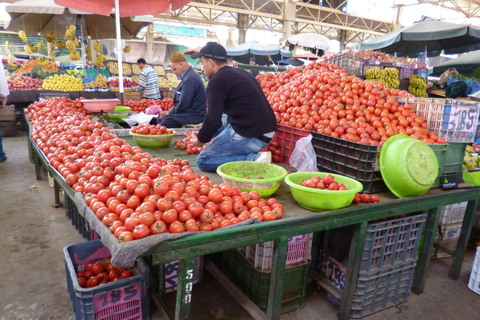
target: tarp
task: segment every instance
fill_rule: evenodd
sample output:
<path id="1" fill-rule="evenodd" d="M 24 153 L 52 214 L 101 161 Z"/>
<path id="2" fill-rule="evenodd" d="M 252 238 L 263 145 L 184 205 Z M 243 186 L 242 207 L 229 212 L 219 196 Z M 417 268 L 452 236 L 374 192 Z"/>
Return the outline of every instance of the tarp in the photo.
<path id="1" fill-rule="evenodd" d="M 267 53 L 271 58 L 275 62 L 283 58 L 288 58 L 292 57 L 292 53 L 288 50 L 284 50 L 274 47 L 255 42 L 252 43 L 246 43 L 227 49 L 227 54 L 229 57 L 233 57 L 235 61 L 248 64 L 250 59 L 250 58 L 254 57 L 258 65 L 267 65 L 271 64 L 268 58 Z"/>
<path id="2" fill-rule="evenodd" d="M 469 77 L 477 67 L 480 67 L 480 50 L 476 50 L 478 51 L 473 51 L 459 57 L 439 64 L 433 68 L 433 75 L 440 75 L 448 69 L 450 68 L 454 68 L 461 74 L 465 76 Z"/>
<path id="3" fill-rule="evenodd" d="M 438 56 L 443 49 L 446 54 L 450 54 L 461 53 L 480 49 L 480 28 L 471 26 L 454 24 L 442 21 L 422 21 L 411 26 L 400 29 L 362 44 L 360 49 L 364 50 L 369 49 L 380 50 L 386 53 L 397 53 L 398 56 L 404 56 L 415 57 L 421 52 L 425 52 L 425 45 L 427 49 L 427 56 Z"/>

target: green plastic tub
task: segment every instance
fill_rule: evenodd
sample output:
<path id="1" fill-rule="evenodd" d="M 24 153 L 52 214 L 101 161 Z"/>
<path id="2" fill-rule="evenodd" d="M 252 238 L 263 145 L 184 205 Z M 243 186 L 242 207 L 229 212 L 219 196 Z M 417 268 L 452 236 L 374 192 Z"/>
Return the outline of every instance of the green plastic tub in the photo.
<path id="1" fill-rule="evenodd" d="M 437 158 L 439 170 L 438 172 L 438 176 L 433 185 L 432 188 L 436 188 L 440 186 L 440 181 L 441 175 L 442 177 L 444 173 L 444 169 L 447 155 L 448 144 L 429 144 L 428 146 L 433 150 Z"/>
<path id="2" fill-rule="evenodd" d="M 443 174 L 450 174 L 462 171 L 462 167 L 466 149 L 467 143 L 450 143 L 449 141 L 448 145 L 447 152 Z"/>
<path id="3" fill-rule="evenodd" d="M 302 186 L 303 180 L 318 176 L 322 178 L 329 173 L 319 172 L 298 172 L 287 175 L 285 181 L 290 187 L 292 195 L 298 205 L 312 211 L 334 210 L 349 206 L 351 204 L 356 193 L 362 191 L 363 187 L 361 183 L 353 179 L 337 174 L 331 174 L 337 182 L 344 184 L 347 190 L 341 191 L 336 191 L 320 189 L 316 189 Z"/>
<path id="4" fill-rule="evenodd" d="M 144 135 L 133 133 L 130 130 L 130 135 L 132 135 L 135 142 L 138 146 L 151 149 L 167 148 L 170 143 L 172 139 L 175 135 L 175 131 L 171 134 L 159 135 Z"/>
<path id="5" fill-rule="evenodd" d="M 276 192 L 285 176 L 288 174 L 286 170 L 278 165 L 251 161 L 236 161 L 232 162 L 226 163 L 217 168 L 217 174 L 221 176 L 226 184 L 238 188 L 242 191 L 250 192 L 251 191 L 257 191 L 262 198 L 270 197 L 272 194 Z"/>
<path id="6" fill-rule="evenodd" d="M 108 114 L 109 120 L 114 121 L 119 121 L 129 116 L 129 112 L 131 112 L 131 108 L 130 107 L 122 106 L 117 106 L 113 112 L 109 112 Z"/>

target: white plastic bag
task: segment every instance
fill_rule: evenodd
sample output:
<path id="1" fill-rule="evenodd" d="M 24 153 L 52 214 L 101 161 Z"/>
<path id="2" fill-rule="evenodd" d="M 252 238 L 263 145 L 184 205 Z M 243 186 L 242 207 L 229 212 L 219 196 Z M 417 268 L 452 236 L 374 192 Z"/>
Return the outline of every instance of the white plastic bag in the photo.
<path id="1" fill-rule="evenodd" d="M 315 151 L 311 142 L 312 138 L 311 133 L 309 135 L 298 140 L 294 149 L 290 156 L 290 165 L 295 168 L 296 168 L 298 172 L 314 172 L 318 171 L 317 164 L 317 160 Z"/>
<path id="2" fill-rule="evenodd" d="M 122 120 L 132 127 L 138 124 L 146 124 L 150 123 L 150 122 L 154 116 L 152 115 L 148 115 L 142 112 L 134 114 L 131 114 L 126 118 Z"/>

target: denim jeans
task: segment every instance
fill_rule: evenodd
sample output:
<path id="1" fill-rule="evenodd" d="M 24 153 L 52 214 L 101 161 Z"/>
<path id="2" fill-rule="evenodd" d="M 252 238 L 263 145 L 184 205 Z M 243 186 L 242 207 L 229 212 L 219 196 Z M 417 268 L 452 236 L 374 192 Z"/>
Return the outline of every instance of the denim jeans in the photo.
<path id="1" fill-rule="evenodd" d="M 217 167 L 225 163 L 236 161 L 253 161 L 259 152 L 269 144 L 256 138 L 246 138 L 236 133 L 230 125 L 223 121 L 224 125 L 218 130 L 214 138 L 198 156 L 196 162 L 198 167 L 203 171 L 212 172 L 216 172 Z M 225 115 L 222 120 L 226 120 Z"/>
<path id="2" fill-rule="evenodd" d="M 3 149 L 3 136 L 1 130 L 0 131 L 0 160 L 4 160 L 2 159 L 6 158 L 6 155 Z"/>

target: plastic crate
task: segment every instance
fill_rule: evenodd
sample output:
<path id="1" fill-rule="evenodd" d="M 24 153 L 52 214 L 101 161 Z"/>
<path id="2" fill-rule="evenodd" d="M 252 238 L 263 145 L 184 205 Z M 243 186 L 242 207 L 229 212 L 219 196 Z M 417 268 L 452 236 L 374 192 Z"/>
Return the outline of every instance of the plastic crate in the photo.
<path id="1" fill-rule="evenodd" d="M 96 77 L 98 73 L 97 72 L 97 68 L 95 67 L 85 67 L 85 78 L 94 78 Z"/>
<path id="2" fill-rule="evenodd" d="M 456 223 L 458 224 L 454 224 L 445 226 L 438 226 L 438 232 L 436 236 L 435 240 L 442 241 L 454 239 L 458 239 L 460 236 L 461 231 L 462 227 L 462 223 Z"/>
<path id="3" fill-rule="evenodd" d="M 400 80 L 404 79 L 408 79 L 413 75 L 414 75 L 415 70 L 416 69 L 410 66 L 403 66 L 398 68 L 399 70 L 399 78 Z"/>
<path id="4" fill-rule="evenodd" d="M 416 110 L 418 115 L 424 117 L 428 126 L 428 131 L 434 131 L 440 137 L 445 138 L 447 142 L 473 142 L 477 128 L 480 111 L 476 102 L 469 102 L 461 100 L 423 98 L 418 101 Z"/>
<path id="5" fill-rule="evenodd" d="M 278 142 L 281 149 L 281 162 L 289 165 L 290 156 L 294 149 L 297 141 L 311 133 L 310 131 L 296 128 L 280 124 L 277 124 L 277 131 L 273 140 Z"/>
<path id="6" fill-rule="evenodd" d="M 261 243 L 236 249 L 248 260 L 253 263 L 254 267 L 258 270 L 266 272 L 267 271 L 271 271 L 272 266 L 274 241 L 270 241 L 269 242 Z M 290 238 L 288 244 L 286 264 L 286 268 L 288 268 L 299 264 L 303 264 L 311 260 L 311 253 L 313 234 L 306 234 L 302 235 L 296 236 Z"/>
<path id="7" fill-rule="evenodd" d="M 404 264 L 410 262 L 415 263 L 423 227 L 427 214 L 416 215 L 389 220 L 383 222 L 369 223 L 367 227 L 365 242 L 363 248 L 362 260 L 360 266 L 360 274 L 366 274 L 380 270 L 393 267 L 399 264 Z"/>
<path id="8" fill-rule="evenodd" d="M 364 74 L 364 62 L 363 58 L 355 56 L 348 54 L 341 54 L 343 55 L 336 56 L 332 59 L 332 63 L 336 64 L 337 65 L 341 68 L 346 70 L 348 74 L 348 75 L 363 76 Z"/>
<path id="9" fill-rule="evenodd" d="M 147 263 L 150 269 L 150 276 L 152 288 L 153 288 L 161 295 L 167 293 L 172 292 L 177 290 L 178 280 L 179 261 L 177 260 L 164 264 L 152 265 L 151 263 Z M 203 257 L 196 257 L 195 262 L 193 284 L 200 282 L 203 277 Z"/>
<path id="10" fill-rule="evenodd" d="M 414 70 L 414 74 L 420 76 L 425 77 L 427 80 L 428 76 L 428 69 L 426 68 L 418 68 Z"/>
<path id="11" fill-rule="evenodd" d="M 131 277 L 92 288 L 83 288 L 79 286 L 76 276 L 76 272 L 82 270 L 86 263 L 93 260 L 102 261 L 112 256 L 110 251 L 98 240 L 71 245 L 64 248 L 64 253 L 67 283 L 69 293 L 73 311 L 77 320 L 82 319 L 149 319 L 150 307 L 148 274 L 149 270 L 147 266 L 141 258 L 137 260 L 132 270 L 134 275 Z"/>
<path id="12" fill-rule="evenodd" d="M 139 101 L 143 99 L 143 92 L 139 91 L 127 91 L 129 92 L 124 92 L 124 100 L 130 100 Z M 120 99 L 120 92 L 117 92 L 117 98 Z"/>
<path id="13" fill-rule="evenodd" d="M 478 247 L 477 246 L 475 259 L 473 264 L 471 273 L 470 278 L 468 284 L 468 288 L 478 294 L 480 294 L 480 247 Z"/>
<path id="14" fill-rule="evenodd" d="M 444 171 L 443 169 L 444 174 L 450 174 L 462 171 L 463 162 L 466 148 L 467 144 L 465 143 L 448 143 L 446 158 L 445 162 Z"/>
<path id="15" fill-rule="evenodd" d="M 236 250 L 222 252 L 221 271 L 261 309 L 266 309 L 268 303 L 271 273 L 259 271 Z M 310 266 L 310 262 L 301 265 L 285 269 L 283 287 L 283 295 L 281 307 L 281 314 L 288 312 L 304 307 L 306 301 L 306 293 L 307 279 Z"/>
<path id="16" fill-rule="evenodd" d="M 465 202 L 457 203 L 445 206 L 442 207 L 439 221 L 439 225 L 443 225 L 443 226 L 455 224 L 463 222 L 464 217 L 468 203 L 466 200 Z"/>

